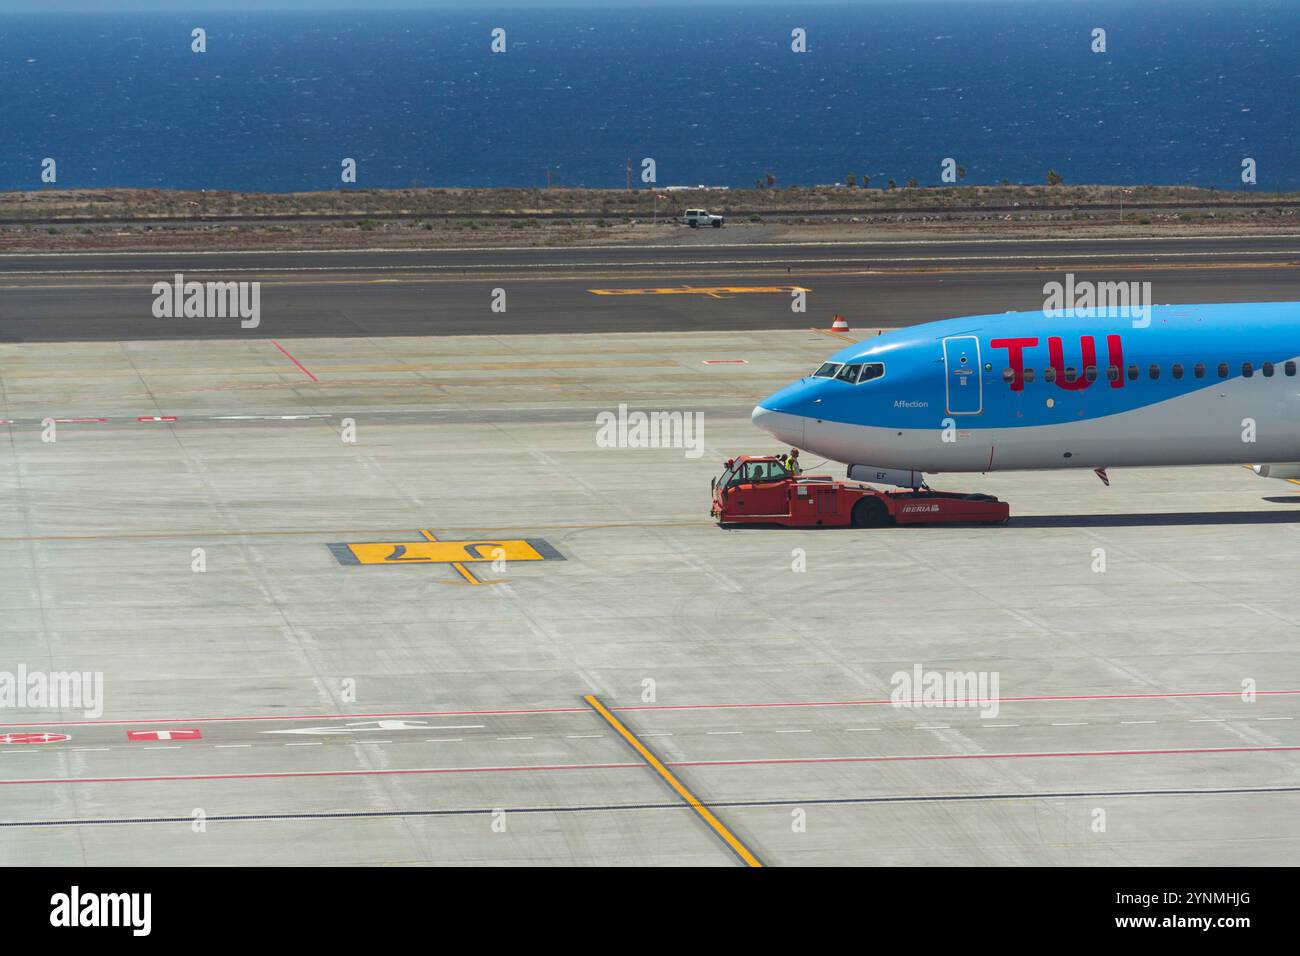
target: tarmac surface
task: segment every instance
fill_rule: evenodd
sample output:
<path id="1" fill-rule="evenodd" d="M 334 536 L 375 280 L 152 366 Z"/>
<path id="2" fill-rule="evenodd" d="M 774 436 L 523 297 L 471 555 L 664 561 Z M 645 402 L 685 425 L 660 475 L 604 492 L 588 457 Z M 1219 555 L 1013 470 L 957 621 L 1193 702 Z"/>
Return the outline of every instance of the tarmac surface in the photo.
<path id="1" fill-rule="evenodd" d="M 843 312 L 854 326 L 902 326 L 954 316 L 1042 308 L 1044 282 L 1063 281 L 1067 272 L 1096 281 L 1149 281 L 1154 303 L 1294 300 L 1300 271 L 1300 236 L 1033 240 L 961 240 L 819 243 L 735 243 L 742 229 L 696 230 L 668 230 L 671 242 L 650 245 L 427 251 L 0 254 L 0 341 L 112 341 L 147 339 L 274 338 L 792 329 L 829 325 L 829 314 Z M 178 273 L 188 282 L 260 282 L 258 326 L 248 330 L 232 319 L 156 318 L 154 283 L 173 282 Z M 803 312 L 794 310 L 794 293 L 804 289 Z"/>
<path id="2" fill-rule="evenodd" d="M 103 710 L 0 708 L 0 864 L 741 864 L 743 850 L 767 865 L 1293 864 L 1300 860 L 1300 665 L 1294 585 L 1300 565 L 1300 487 L 1233 467 L 1113 471 L 1108 489 L 1090 473 L 956 475 L 936 487 L 996 494 L 1012 503 L 1009 526 L 856 530 L 719 529 L 707 516 L 709 481 L 729 454 L 776 450 L 748 421 L 755 400 L 812 368 L 844 341 L 807 327 L 783 330 L 668 332 L 634 312 L 622 334 L 302 337 L 121 341 L 111 294 L 64 299 L 66 315 L 106 341 L 0 344 L 0 670 L 102 672 Z M 597 416 L 620 407 L 702 413 L 701 439 L 655 448 L 600 447 Z M 893 706 L 890 693 L 915 669 L 996 679 L 996 693 L 956 696 L 941 706 Z M 692 296 L 689 321 L 727 327 L 733 300 Z M 6 333 L 26 314 L 6 287 L 0 302 Z M 693 809 L 668 777 L 710 809 L 721 831 Z M 654 760 L 628 741 L 586 696 L 591 694 Z M 950 314 L 968 310 L 961 296 L 941 300 Z"/>

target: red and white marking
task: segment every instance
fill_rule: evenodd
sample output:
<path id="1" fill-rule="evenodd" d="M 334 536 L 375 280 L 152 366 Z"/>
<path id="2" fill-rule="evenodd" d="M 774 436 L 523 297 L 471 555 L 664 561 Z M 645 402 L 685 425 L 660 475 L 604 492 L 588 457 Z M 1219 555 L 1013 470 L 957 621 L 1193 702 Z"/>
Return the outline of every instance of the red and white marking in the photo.
<path id="1" fill-rule="evenodd" d="M 147 731 L 143 730 L 127 731 L 128 740 L 135 741 L 189 740 L 201 739 L 202 735 L 199 729 L 178 729 L 176 730 L 169 730 Z"/>
<path id="2" fill-rule="evenodd" d="M 137 422 L 148 423 L 169 423 L 178 421 L 178 416 L 141 416 L 137 418 Z"/>
<path id="3" fill-rule="evenodd" d="M 0 744 L 22 744 L 64 742 L 70 739 L 69 735 L 53 733 L 7 733 L 0 736 Z"/>
<path id="4" fill-rule="evenodd" d="M 56 424 L 85 423 L 103 423 L 109 420 L 106 418 L 85 417 L 87 418 L 58 418 L 50 419 Z"/>

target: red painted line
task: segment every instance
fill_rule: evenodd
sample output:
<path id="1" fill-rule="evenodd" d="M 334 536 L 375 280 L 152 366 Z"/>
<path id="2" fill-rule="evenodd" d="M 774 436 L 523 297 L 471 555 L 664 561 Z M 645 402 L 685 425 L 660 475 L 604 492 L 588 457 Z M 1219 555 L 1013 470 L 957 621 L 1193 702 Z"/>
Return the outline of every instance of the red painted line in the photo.
<path id="1" fill-rule="evenodd" d="M 1014 759 L 1260 753 L 1300 751 L 1300 746 L 1230 747 L 1096 751 L 1022 752 L 979 754 L 902 755 L 678 761 L 665 762 L 671 767 L 773 766 L 786 765 L 953 760 L 991 760 Z M 351 776 L 372 776 L 564 771 L 568 770 L 647 769 L 645 763 L 617 763 L 524 765 L 509 766 L 311 771 L 105 777 L 41 778 L 0 780 L 0 785 L 135 782 L 156 782 L 210 780 L 307 778 Z"/>
<path id="2" fill-rule="evenodd" d="M 210 722 L 327 720 L 467 716 L 504 716 L 571 713 L 590 714 L 590 709 L 583 707 L 556 707 L 550 708 L 459 710 L 412 712 L 390 712 L 347 714 L 313 714 L 160 718 L 140 718 L 82 721 L 56 721 L 13 723 L 0 723 L 0 727 L 33 727 Z M 809 708 L 848 706 L 872 706 L 894 704 L 890 699 L 820 701 L 657 705 L 628 705 L 609 707 L 613 711 Z M 1172 699 L 1213 697 L 1239 697 L 1241 691 L 1182 692 L 1150 694 L 1081 695 L 1006 697 L 1000 698 L 998 703 L 1031 702 Z M 1289 690 L 1255 691 L 1257 696 L 1300 695 L 1300 689 Z M 985 702 L 975 698 L 967 698 L 960 703 L 980 704 Z"/>
<path id="3" fill-rule="evenodd" d="M 136 418 L 138 422 L 147 423 L 172 423 L 178 420 L 177 416 L 141 416 Z"/>
<path id="4" fill-rule="evenodd" d="M 424 768 L 377 770 L 344 770 L 289 772 L 254 772 L 246 773 L 104 777 L 56 778 L 0 780 L 0 785 L 84 783 L 192 781 L 203 780 L 306 778 L 349 776 L 452 774 L 467 773 L 542 772 L 577 770 L 626 769 L 631 768 L 648 769 L 644 763 L 600 763 L 596 764 L 570 764 L 441 768 Z"/>
<path id="5" fill-rule="evenodd" d="M 57 418 L 51 420 L 56 424 L 79 423 L 100 423 L 107 422 L 108 418 Z"/>
<path id="6" fill-rule="evenodd" d="M 943 760 L 991 760 L 1002 759 L 1177 755 L 1300 751 L 1300 746 L 1277 746 L 1273 747 L 1242 747 L 1087 751 L 1002 753 L 986 754 L 955 754 L 786 758 L 762 758 L 742 760 L 713 760 L 669 762 L 670 766 L 691 767 L 839 763 L 854 763 Z"/>
<path id="7" fill-rule="evenodd" d="M 708 359 L 703 360 L 703 364 L 715 365 L 722 364 L 748 364 L 747 360 L 739 359 Z"/>
<path id="8" fill-rule="evenodd" d="M 287 357 L 296 366 L 314 382 L 320 381 L 291 354 L 277 342 L 273 340 L 273 345 Z"/>
<path id="9" fill-rule="evenodd" d="M 667 710 L 796 708 L 819 707 L 893 705 L 892 699 L 861 699 L 854 700 L 748 703 L 657 705 L 628 705 L 609 708 L 614 711 Z M 1196 698 L 1205 697 L 1239 697 L 1242 691 L 1225 691 L 1221 692 L 1188 692 L 1136 694 L 1001 697 L 998 703 L 1025 702 L 1084 701 Z M 1256 696 L 1275 695 L 1300 695 L 1300 690 L 1255 691 Z M 985 702 L 975 698 L 968 698 L 949 703 L 954 706 L 958 704 L 980 704 Z"/>

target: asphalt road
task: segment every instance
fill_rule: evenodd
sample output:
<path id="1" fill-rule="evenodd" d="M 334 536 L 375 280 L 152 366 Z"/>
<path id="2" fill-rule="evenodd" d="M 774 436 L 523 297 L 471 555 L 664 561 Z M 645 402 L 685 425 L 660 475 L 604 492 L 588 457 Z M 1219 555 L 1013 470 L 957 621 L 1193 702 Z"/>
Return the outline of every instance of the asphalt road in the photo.
<path id="1" fill-rule="evenodd" d="M 0 341 L 96 341 L 249 337 L 268 338 L 639 331 L 745 330 L 827 326 L 832 313 L 843 312 L 854 326 L 901 326 L 957 315 L 1041 308 L 1043 284 L 1068 272 L 1099 281 L 1150 281 L 1155 303 L 1300 299 L 1300 237 L 1259 236 L 1236 239 L 975 240 L 930 242 L 729 244 L 726 233 L 686 233 L 674 244 L 602 247 L 380 251 L 49 254 L 0 256 Z M 153 284 L 173 281 L 178 272 L 191 282 L 260 282 L 258 324 L 245 329 L 235 318 L 157 318 Z M 808 289 L 805 313 L 792 309 L 792 290 Z"/>

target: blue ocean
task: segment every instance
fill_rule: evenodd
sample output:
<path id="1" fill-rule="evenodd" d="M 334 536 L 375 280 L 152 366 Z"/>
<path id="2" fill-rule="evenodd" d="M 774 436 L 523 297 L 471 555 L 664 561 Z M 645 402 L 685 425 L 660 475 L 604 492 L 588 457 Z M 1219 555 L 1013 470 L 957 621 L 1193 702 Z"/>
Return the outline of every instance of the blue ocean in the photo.
<path id="1" fill-rule="evenodd" d="M 778 185 L 840 183 L 848 174 L 937 185 L 943 158 L 952 157 L 965 171 L 965 183 L 1042 182 L 1049 167 L 1070 183 L 1160 183 L 1239 188 L 1242 158 L 1256 160 L 1259 191 L 1300 189 L 1300 3 L 1295 0 L 1192 0 L 1101 2 L 900 0 L 842 5 L 428 10 L 424 11 L 0 15 L 0 190 L 39 189 L 42 158 L 56 158 L 59 187 L 154 187 L 289 191 L 339 188 L 342 158 L 357 160 L 357 187 L 542 187 L 550 169 L 556 186 L 619 187 L 651 157 L 658 185 L 750 186 L 770 173 Z M 206 30 L 207 53 L 191 52 L 191 29 Z M 505 30 L 506 53 L 491 52 L 493 29 Z M 806 52 L 791 51 L 794 29 L 806 30 Z M 1093 28 L 1105 29 L 1106 52 L 1093 52 Z"/>

